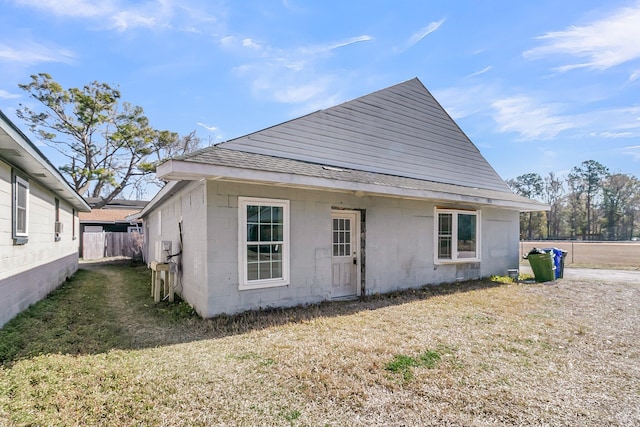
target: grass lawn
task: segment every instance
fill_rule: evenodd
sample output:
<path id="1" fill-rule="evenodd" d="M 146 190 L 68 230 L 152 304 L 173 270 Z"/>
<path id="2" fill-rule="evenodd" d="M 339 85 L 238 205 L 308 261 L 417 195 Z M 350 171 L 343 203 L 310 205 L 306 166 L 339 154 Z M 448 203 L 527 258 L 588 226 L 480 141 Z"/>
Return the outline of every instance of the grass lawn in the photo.
<path id="1" fill-rule="evenodd" d="M 348 302 L 333 302 L 310 307 L 247 313 L 204 320 L 194 315 L 186 304 L 154 304 L 150 294 L 150 274 L 144 267 L 125 265 L 97 265 L 81 271 L 51 296 L 15 318 L 0 330 L 0 425 L 285 425 L 474 425 L 621 425 L 640 425 L 640 283 L 607 283 L 564 279 L 552 284 L 516 284 L 481 281 L 447 285 Z"/>

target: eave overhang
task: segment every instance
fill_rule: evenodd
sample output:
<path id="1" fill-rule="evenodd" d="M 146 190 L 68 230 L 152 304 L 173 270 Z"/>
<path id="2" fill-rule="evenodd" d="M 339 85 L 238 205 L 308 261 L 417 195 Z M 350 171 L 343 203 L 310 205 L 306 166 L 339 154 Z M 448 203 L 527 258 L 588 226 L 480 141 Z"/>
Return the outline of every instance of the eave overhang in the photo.
<path id="1" fill-rule="evenodd" d="M 286 187 L 350 193 L 360 196 L 368 195 L 420 200 L 431 200 L 440 203 L 465 204 L 492 207 L 522 211 L 548 211 L 550 206 L 510 193 L 416 180 L 406 179 L 406 185 L 389 185 L 382 182 L 383 174 L 368 174 L 368 182 L 361 182 L 348 179 L 333 178 L 241 167 L 201 163 L 174 159 L 165 162 L 157 167 L 157 177 L 171 181 L 216 180 L 266 184 Z M 148 206 L 144 213 L 150 210 L 153 206 Z M 376 175 L 380 175 L 380 183 L 376 179 Z"/>
<path id="2" fill-rule="evenodd" d="M 88 212 L 92 209 L 83 198 L 68 184 L 59 171 L 21 131 L 0 111 L 0 160 L 17 169 L 56 194 L 56 196 L 66 201 L 79 212 Z"/>

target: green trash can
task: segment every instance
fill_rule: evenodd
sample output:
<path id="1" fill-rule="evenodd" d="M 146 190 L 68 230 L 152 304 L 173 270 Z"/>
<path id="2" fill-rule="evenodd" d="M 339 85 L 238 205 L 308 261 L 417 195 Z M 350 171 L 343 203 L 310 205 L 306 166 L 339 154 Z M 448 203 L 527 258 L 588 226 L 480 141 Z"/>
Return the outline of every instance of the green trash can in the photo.
<path id="1" fill-rule="evenodd" d="M 531 251 L 526 257 L 529 261 L 531 267 L 537 282 L 543 282 L 554 281 L 556 278 L 556 268 L 554 264 L 554 255 L 552 251 L 541 251 L 537 252 Z"/>

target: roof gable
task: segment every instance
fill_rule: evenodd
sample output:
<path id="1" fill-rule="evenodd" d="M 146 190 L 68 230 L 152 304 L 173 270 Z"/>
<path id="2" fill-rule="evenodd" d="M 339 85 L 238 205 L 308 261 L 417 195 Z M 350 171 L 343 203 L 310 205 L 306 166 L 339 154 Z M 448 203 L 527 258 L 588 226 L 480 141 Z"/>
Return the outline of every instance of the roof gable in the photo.
<path id="1" fill-rule="evenodd" d="M 471 187 L 510 192 L 508 187 L 486 160 L 475 146 L 418 79 L 410 80 L 333 107 L 326 109 L 220 144 L 224 148 L 359 170 Z"/>

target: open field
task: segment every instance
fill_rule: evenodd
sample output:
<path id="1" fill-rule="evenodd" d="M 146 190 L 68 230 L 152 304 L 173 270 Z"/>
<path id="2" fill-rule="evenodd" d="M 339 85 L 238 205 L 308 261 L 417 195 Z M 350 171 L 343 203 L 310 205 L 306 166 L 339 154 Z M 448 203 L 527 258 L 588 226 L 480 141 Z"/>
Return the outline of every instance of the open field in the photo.
<path id="1" fill-rule="evenodd" d="M 565 266 L 569 266 L 599 268 L 616 268 L 640 270 L 640 242 L 600 242 L 578 241 L 524 241 L 520 243 L 520 259 L 522 259 L 522 255 L 528 253 L 533 247 L 544 248 L 556 247 L 565 250 L 569 252 L 565 261 Z"/>
<path id="2" fill-rule="evenodd" d="M 149 271 L 124 264 L 83 270 L 51 298 L 33 307 L 0 330 L 0 425 L 207 425 L 336 425 L 445 425 L 456 426 L 523 425 L 640 426 L 640 283 L 567 279 L 548 284 L 504 284 L 493 281 L 459 283 L 355 301 L 202 320 L 193 316 L 184 304 L 153 304 L 149 292 Z"/>

